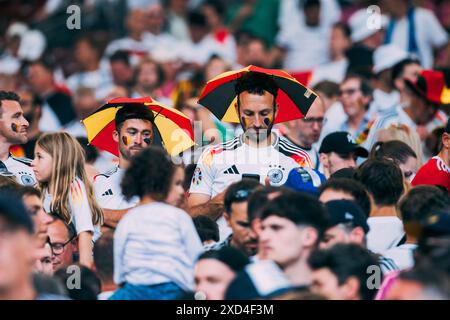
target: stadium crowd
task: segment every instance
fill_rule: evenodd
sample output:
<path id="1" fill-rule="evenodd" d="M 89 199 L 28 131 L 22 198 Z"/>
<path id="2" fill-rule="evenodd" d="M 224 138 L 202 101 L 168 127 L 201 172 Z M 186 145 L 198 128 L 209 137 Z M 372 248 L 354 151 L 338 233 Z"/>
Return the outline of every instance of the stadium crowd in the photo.
<path id="1" fill-rule="evenodd" d="M 345 0 L 44 0 L 23 2 L 6 0 L 0 4 L 0 244 L 0 299 L 27 300 L 281 299 L 286 300 L 450 300 L 450 0 L 355 1 Z M 304 99 L 289 110 L 284 93 Z M 167 135 L 178 141 L 174 148 Z M 66 10 L 71 4 L 80 10 Z M 185 135 L 175 134 L 180 127 Z"/>

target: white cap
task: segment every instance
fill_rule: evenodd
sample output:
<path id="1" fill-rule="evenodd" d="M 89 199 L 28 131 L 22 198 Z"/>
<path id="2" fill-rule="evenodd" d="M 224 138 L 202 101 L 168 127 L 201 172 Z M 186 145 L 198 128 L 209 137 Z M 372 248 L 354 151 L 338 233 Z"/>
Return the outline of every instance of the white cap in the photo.
<path id="1" fill-rule="evenodd" d="M 46 47 L 46 39 L 42 32 L 38 30 L 27 30 L 22 37 L 18 53 L 18 56 L 23 60 L 35 61 L 40 58 L 44 51 Z"/>
<path id="2" fill-rule="evenodd" d="M 380 19 L 378 24 L 371 24 L 371 22 L 376 22 L 376 17 L 373 17 L 374 13 L 370 13 L 365 9 L 361 9 L 357 11 L 350 17 L 348 22 L 351 29 L 351 38 L 353 42 L 359 42 L 369 37 L 377 32 L 381 29 L 385 28 L 388 22 L 388 18 L 384 15 L 379 15 Z"/>
<path id="3" fill-rule="evenodd" d="M 13 22 L 8 28 L 6 32 L 6 34 L 8 37 L 12 37 L 17 36 L 22 37 L 28 29 L 27 25 L 23 23 L 19 22 Z"/>
<path id="4" fill-rule="evenodd" d="M 373 72 L 376 74 L 380 73 L 380 72 L 390 68 L 401 61 L 409 57 L 408 53 L 400 48 L 396 45 L 392 44 L 387 44 L 379 47 L 375 50 L 373 55 L 374 65 Z"/>

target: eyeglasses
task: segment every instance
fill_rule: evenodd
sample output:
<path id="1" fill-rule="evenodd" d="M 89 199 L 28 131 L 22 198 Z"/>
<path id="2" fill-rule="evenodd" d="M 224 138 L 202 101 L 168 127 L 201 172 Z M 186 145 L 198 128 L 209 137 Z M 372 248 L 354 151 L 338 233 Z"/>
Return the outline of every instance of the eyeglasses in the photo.
<path id="1" fill-rule="evenodd" d="M 49 239 L 48 238 L 48 243 L 49 243 L 52 250 L 52 253 L 55 255 L 59 255 L 63 253 L 66 245 L 68 244 L 76 238 L 77 236 L 75 235 L 66 242 L 64 243 L 51 243 Z"/>
<path id="2" fill-rule="evenodd" d="M 306 117 L 302 119 L 304 123 L 310 124 L 317 123 L 319 125 L 323 125 L 324 123 L 324 117 L 314 118 L 308 118 Z"/>
<path id="3" fill-rule="evenodd" d="M 361 90 L 356 88 L 351 88 L 353 89 L 341 90 L 339 92 L 339 96 L 348 95 L 350 96 L 354 94 L 359 91 Z"/>
<path id="4" fill-rule="evenodd" d="M 250 191 L 245 189 L 240 189 L 242 190 L 236 190 L 238 191 L 234 192 L 233 197 L 235 201 L 244 200 L 248 198 L 250 194 Z"/>

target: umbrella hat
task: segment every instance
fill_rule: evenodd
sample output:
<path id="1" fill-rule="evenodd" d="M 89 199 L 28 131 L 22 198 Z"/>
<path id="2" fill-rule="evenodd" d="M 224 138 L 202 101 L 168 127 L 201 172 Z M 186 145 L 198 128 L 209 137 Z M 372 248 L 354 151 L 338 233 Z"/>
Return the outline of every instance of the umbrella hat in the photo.
<path id="1" fill-rule="evenodd" d="M 118 110 L 126 105 L 130 105 L 149 108 L 153 113 L 155 118 L 153 127 L 155 134 L 159 136 L 163 146 L 171 156 L 175 156 L 194 145 L 194 136 L 190 120 L 187 116 L 175 109 L 163 105 L 149 97 L 135 99 L 127 98 L 117 98 L 109 101 L 92 114 L 82 121 L 86 129 L 89 143 L 101 149 L 118 156 L 118 145 L 113 138 L 113 133 L 115 129 L 115 117 Z"/>

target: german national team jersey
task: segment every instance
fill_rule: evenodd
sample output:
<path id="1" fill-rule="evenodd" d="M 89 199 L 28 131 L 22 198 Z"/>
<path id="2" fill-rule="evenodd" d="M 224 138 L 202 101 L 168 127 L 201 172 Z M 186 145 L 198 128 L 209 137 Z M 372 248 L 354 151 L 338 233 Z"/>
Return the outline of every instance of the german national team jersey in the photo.
<path id="1" fill-rule="evenodd" d="M 139 200 L 136 196 L 129 201 L 127 201 L 122 193 L 122 190 L 120 185 L 124 174 L 126 170 L 116 167 L 115 168 L 107 172 L 98 175 L 94 177 L 94 188 L 95 194 L 97 201 L 101 207 L 105 209 L 118 210 L 128 209 L 132 207 L 136 206 Z"/>
<path id="2" fill-rule="evenodd" d="M 237 137 L 224 143 L 209 147 L 202 153 L 196 168 L 191 182 L 190 193 L 198 193 L 210 195 L 212 197 L 225 190 L 229 185 L 246 177 L 257 179 L 263 185 L 267 176 L 272 186 L 282 186 L 286 181 L 290 170 L 296 167 L 311 167 L 311 161 L 307 152 L 300 148 L 294 145 L 285 138 L 273 132 L 273 143 L 269 147 L 257 148 L 250 146 L 243 141 L 243 134 Z"/>
<path id="3" fill-rule="evenodd" d="M 100 227 L 99 225 L 93 225 L 92 218 L 92 212 L 89 204 L 87 191 L 84 183 L 80 178 L 76 177 L 74 181 L 71 183 L 68 195 L 69 204 L 69 208 L 73 224 L 76 231 L 77 235 L 83 232 L 92 232 L 94 242 L 101 236 Z M 53 196 L 46 191 L 44 194 L 44 198 L 43 205 L 46 212 L 52 213 L 52 208 Z"/>
<path id="4" fill-rule="evenodd" d="M 24 185 L 28 185 L 32 186 L 36 184 L 36 179 L 33 171 L 31 167 L 31 160 L 27 158 L 20 158 L 10 155 L 6 161 L 0 161 L 0 172 L 2 172 L 14 175 L 18 183 Z"/>

